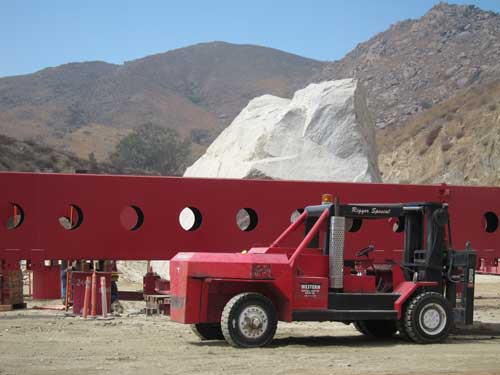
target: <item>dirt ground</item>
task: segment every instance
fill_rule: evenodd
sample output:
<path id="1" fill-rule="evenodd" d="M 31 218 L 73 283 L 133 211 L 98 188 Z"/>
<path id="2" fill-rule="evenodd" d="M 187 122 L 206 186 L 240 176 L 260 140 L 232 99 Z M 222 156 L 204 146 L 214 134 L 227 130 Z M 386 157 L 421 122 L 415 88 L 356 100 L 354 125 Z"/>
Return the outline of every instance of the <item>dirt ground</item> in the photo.
<path id="1" fill-rule="evenodd" d="M 450 337 L 446 343 L 433 345 L 420 345 L 407 343 L 398 338 L 385 341 L 367 339 L 359 334 L 353 327 L 335 323 L 305 323 L 279 324 L 276 338 L 270 347 L 255 349 L 233 349 L 223 341 L 201 342 L 191 333 L 189 326 L 174 323 L 164 316 L 147 317 L 140 312 L 143 302 L 125 302 L 126 312 L 110 321 L 85 321 L 80 318 L 65 316 L 62 312 L 34 310 L 15 311 L 0 313 L 0 374 L 101 374 L 105 373 L 124 374 L 287 374 L 406 374 L 500 374 L 500 276 L 479 276 L 476 291 L 476 318 L 478 322 L 473 329 L 459 331 Z M 40 304 L 40 301 L 32 301 L 28 305 Z"/>

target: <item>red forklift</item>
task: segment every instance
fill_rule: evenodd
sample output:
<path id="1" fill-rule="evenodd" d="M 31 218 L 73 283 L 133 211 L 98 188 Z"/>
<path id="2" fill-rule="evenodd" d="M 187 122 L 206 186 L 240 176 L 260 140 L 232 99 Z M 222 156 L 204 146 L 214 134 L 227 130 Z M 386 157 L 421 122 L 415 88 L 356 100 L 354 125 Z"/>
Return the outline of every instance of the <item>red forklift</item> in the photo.
<path id="1" fill-rule="evenodd" d="M 448 207 L 447 203 L 427 202 L 396 204 L 341 204 L 329 194 L 324 194 L 321 205 L 306 207 L 301 215 L 268 247 L 260 247 L 237 253 L 178 253 L 170 262 L 171 288 L 171 319 L 176 322 L 191 324 L 194 332 L 203 340 L 225 340 L 234 347 L 262 347 L 272 342 L 279 321 L 336 321 L 354 325 L 364 335 L 386 339 L 398 333 L 405 339 L 423 344 L 444 341 L 455 323 L 472 324 L 476 254 L 468 242 L 465 249 L 458 251 L 453 249 Z M 391 218 L 397 220 L 397 231 L 404 232 L 403 260 L 397 263 L 391 260 L 377 262 L 369 256 L 375 249 L 373 243 L 354 253 L 353 260 L 344 257 L 345 233 L 362 220 L 387 220 Z M 303 227 L 305 235 L 297 247 L 279 247 L 291 234 Z"/>

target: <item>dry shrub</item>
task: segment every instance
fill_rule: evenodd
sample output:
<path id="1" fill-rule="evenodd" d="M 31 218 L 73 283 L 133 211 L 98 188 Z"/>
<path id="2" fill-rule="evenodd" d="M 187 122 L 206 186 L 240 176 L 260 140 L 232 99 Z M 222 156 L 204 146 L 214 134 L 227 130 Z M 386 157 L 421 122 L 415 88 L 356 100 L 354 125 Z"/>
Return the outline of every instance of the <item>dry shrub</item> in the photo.
<path id="1" fill-rule="evenodd" d="M 11 145 L 15 143 L 15 142 L 14 138 L 12 138 L 5 136 L 1 134 L 0 135 L 0 145 L 3 146 Z"/>
<path id="2" fill-rule="evenodd" d="M 450 137 L 447 136 L 443 138 L 441 142 L 441 150 L 444 152 L 448 151 L 453 145 L 453 144 Z"/>
<path id="3" fill-rule="evenodd" d="M 432 146 L 432 145 L 438 136 L 442 128 L 442 125 L 439 125 L 430 130 L 425 139 L 425 143 L 428 147 Z"/>
<path id="4" fill-rule="evenodd" d="M 466 112 L 469 111 L 474 110 L 478 105 L 477 101 L 473 100 L 469 100 L 464 103 L 464 109 Z"/>
<path id="5" fill-rule="evenodd" d="M 424 126 L 417 124 L 412 124 L 411 128 L 409 131 L 410 137 L 413 138 L 415 137 L 421 132 L 422 128 L 426 127 L 428 125 L 426 124 L 422 125 Z"/>
<path id="6" fill-rule="evenodd" d="M 464 127 L 459 127 L 456 132 L 455 135 L 456 138 L 459 139 L 460 139 L 465 135 L 465 131 Z"/>
<path id="7" fill-rule="evenodd" d="M 59 159 L 57 155 L 56 154 L 52 154 L 51 153 L 50 158 L 51 163 L 55 164 L 58 163 Z"/>

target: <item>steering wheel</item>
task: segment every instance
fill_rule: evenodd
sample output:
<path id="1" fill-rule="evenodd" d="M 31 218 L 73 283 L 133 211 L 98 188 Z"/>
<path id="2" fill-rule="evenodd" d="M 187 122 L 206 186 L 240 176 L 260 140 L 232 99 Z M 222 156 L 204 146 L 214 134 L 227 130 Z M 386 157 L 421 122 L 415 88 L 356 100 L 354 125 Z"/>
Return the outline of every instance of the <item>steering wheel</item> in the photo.
<path id="1" fill-rule="evenodd" d="M 358 257 L 365 256 L 369 256 L 367 255 L 375 250 L 375 246 L 373 245 L 369 245 L 369 246 L 362 249 L 357 252 L 356 255 Z"/>

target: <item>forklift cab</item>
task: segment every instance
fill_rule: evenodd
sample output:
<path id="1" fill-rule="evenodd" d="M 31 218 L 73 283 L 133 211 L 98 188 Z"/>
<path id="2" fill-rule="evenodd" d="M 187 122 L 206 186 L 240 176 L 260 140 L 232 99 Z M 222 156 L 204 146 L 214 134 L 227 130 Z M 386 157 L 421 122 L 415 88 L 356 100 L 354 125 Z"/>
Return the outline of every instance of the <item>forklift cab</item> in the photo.
<path id="1" fill-rule="evenodd" d="M 452 247 L 451 227 L 447 203 L 421 202 L 398 204 L 340 204 L 337 200 L 333 205 L 327 195 L 322 205 L 306 207 L 307 217 L 305 224 L 305 233 L 309 232 L 326 205 L 330 205 L 330 219 L 326 224 L 326 234 L 323 245 L 323 254 L 330 257 L 330 276 L 343 270 L 343 277 L 331 278 L 330 291 L 337 293 L 369 292 L 376 293 L 393 293 L 400 282 L 420 282 L 433 283 L 424 289 L 445 296 L 454 312 L 454 321 L 469 324 L 473 323 L 474 275 L 477 256 L 468 242 L 465 250 L 456 251 Z M 394 219 L 394 232 L 404 232 L 403 258 L 400 263 L 391 262 L 377 263 L 370 258 L 370 253 L 375 250 L 375 246 L 371 244 L 355 253 L 355 259 L 344 259 L 344 233 L 354 226 L 358 228 L 362 220 L 376 220 L 378 219 Z M 318 246 L 319 232 L 313 240 L 309 247 Z"/>

